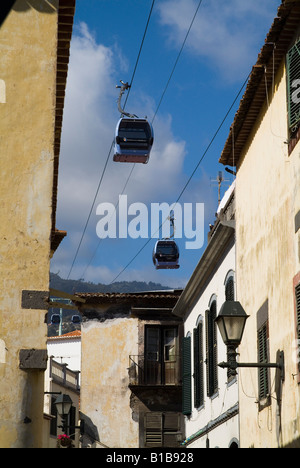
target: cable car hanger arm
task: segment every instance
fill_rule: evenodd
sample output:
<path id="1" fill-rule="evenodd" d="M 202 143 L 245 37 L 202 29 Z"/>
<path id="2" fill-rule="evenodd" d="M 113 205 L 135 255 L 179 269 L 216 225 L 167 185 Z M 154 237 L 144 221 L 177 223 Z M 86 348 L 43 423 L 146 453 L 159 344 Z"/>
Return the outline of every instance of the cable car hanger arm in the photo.
<path id="1" fill-rule="evenodd" d="M 121 89 L 119 97 L 117 102 L 118 104 L 118 109 L 120 113 L 121 114 L 126 116 L 130 118 L 137 118 L 139 117 L 134 114 L 132 114 L 125 112 L 125 111 L 121 106 L 121 100 L 124 93 L 124 92 L 130 88 L 132 86 L 127 83 L 129 82 L 125 83 L 121 80 L 120 81 L 122 84 L 122 86 L 116 86 L 116 88 L 120 88 Z"/>

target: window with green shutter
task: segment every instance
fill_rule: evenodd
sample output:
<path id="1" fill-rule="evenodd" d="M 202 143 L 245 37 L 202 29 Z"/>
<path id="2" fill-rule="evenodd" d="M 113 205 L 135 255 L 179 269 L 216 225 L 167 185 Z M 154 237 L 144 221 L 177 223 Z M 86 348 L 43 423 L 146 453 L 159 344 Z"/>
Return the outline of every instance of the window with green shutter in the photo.
<path id="1" fill-rule="evenodd" d="M 287 76 L 288 98 L 288 104 L 289 126 L 291 132 L 294 132 L 300 124 L 300 40 L 291 48 L 287 54 Z"/>
<path id="2" fill-rule="evenodd" d="M 184 337 L 182 343 L 182 354 L 183 352 L 182 361 L 182 401 L 183 399 L 182 410 L 183 414 L 189 416 L 192 412 L 192 383 L 191 378 L 192 380 L 191 363 L 191 336 L 187 337 Z"/>
<path id="3" fill-rule="evenodd" d="M 258 363 L 269 363 L 269 346 L 268 327 L 268 323 L 265 323 L 258 331 Z M 269 396 L 270 392 L 269 372 L 269 368 L 259 368 L 258 372 L 259 382 L 259 400 L 265 399 Z"/>
<path id="4" fill-rule="evenodd" d="M 235 277 L 231 276 L 227 279 L 225 286 L 225 297 L 226 301 L 234 301 L 235 297 L 234 296 L 234 278 Z"/>
<path id="5" fill-rule="evenodd" d="M 203 322 L 204 321 L 200 320 L 199 324 L 194 330 L 194 405 L 197 409 L 204 404 L 204 374 L 203 369 L 204 365 L 203 352 Z"/>
<path id="6" fill-rule="evenodd" d="M 50 412 L 52 417 L 50 421 L 50 435 L 53 436 L 57 436 L 57 423 L 58 425 L 57 417 L 57 411 L 55 403 L 56 401 L 56 397 L 51 397 L 51 407 Z"/>
<path id="7" fill-rule="evenodd" d="M 207 395 L 211 398 L 218 390 L 218 374 L 217 351 L 217 330 L 215 321 L 217 314 L 217 305 L 216 300 L 213 300 L 211 304 L 210 309 L 206 311 L 206 352 L 207 374 Z"/>
<path id="8" fill-rule="evenodd" d="M 298 284 L 295 289 L 296 310 L 297 332 L 298 344 L 298 369 L 300 373 L 300 284 Z"/>
<path id="9" fill-rule="evenodd" d="M 233 272 L 229 274 L 228 274 L 226 279 L 225 282 L 225 300 L 228 301 L 234 301 L 235 299 L 234 284 L 234 276 Z M 227 371 L 228 383 L 229 383 L 236 379 L 236 372 L 229 368 Z M 228 350 L 227 348 L 227 352 L 228 354 Z M 227 357 L 228 361 L 229 357 Z"/>
<path id="10" fill-rule="evenodd" d="M 144 444 L 145 448 L 166 447 L 179 447 L 182 440 L 181 423 L 181 416 L 179 413 L 163 412 L 149 412 L 144 414 Z"/>

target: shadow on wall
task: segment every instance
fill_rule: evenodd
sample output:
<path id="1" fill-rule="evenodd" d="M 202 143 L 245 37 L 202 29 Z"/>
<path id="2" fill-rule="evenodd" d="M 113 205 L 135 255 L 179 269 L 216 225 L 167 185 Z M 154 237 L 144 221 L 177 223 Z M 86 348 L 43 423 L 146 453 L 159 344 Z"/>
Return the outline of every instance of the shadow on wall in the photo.
<path id="1" fill-rule="evenodd" d="M 101 445 L 98 429 L 97 427 L 89 417 L 80 411 L 80 420 L 85 422 L 84 423 L 84 430 L 81 439 L 82 448 L 96 448 L 99 443 L 100 446 L 107 447 L 102 444 Z"/>
<path id="2" fill-rule="evenodd" d="M 57 11 L 58 0 L 1 0 L 0 23 L 0 28 L 8 15 L 12 9 L 17 12 L 25 12 L 31 9 L 34 9 L 42 13 L 52 14 Z"/>

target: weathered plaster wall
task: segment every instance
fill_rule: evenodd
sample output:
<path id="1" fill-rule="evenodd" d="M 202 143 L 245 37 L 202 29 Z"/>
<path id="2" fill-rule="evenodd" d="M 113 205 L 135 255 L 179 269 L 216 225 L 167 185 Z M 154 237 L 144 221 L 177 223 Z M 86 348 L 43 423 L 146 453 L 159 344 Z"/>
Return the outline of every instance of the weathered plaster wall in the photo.
<path id="1" fill-rule="evenodd" d="M 134 421 L 132 417 L 132 411 L 130 402 L 131 392 L 128 386 L 129 382 L 128 373 L 129 355 L 138 355 L 138 321 L 125 316 L 112 319 L 107 319 L 102 322 L 97 319 L 82 323 L 82 369 L 81 380 L 86 383 L 81 387 L 81 410 L 98 429 L 99 441 L 106 446 L 112 448 L 123 447 L 136 449 L 139 445 L 139 434 L 138 421 Z M 94 446 L 101 446 L 95 442 Z"/>
<path id="2" fill-rule="evenodd" d="M 296 199 L 295 192 L 299 198 L 299 180 L 295 176 L 299 169 L 299 144 L 289 158 L 287 144 L 287 102 L 285 69 L 283 65 L 275 81 L 275 95 L 270 100 L 270 106 L 263 109 L 258 123 L 249 140 L 249 146 L 245 150 L 245 156 L 238 170 L 236 190 L 236 198 L 237 288 L 237 297 L 250 317 L 246 325 L 245 333 L 240 350 L 240 362 L 257 362 L 257 312 L 267 299 L 269 306 L 269 329 L 270 361 L 275 362 L 277 350 L 285 350 L 286 378 L 283 388 L 282 412 L 281 417 L 277 411 L 274 376 L 276 372 L 271 369 L 272 405 L 258 413 L 258 392 L 257 369 L 240 369 L 240 407 L 241 439 L 242 447 L 276 447 L 281 444 L 288 444 L 299 432 L 299 388 L 293 376 L 296 372 L 295 352 L 295 329 L 293 295 L 293 277 L 296 273 L 295 231 L 294 223 Z"/>
<path id="3" fill-rule="evenodd" d="M 0 246 L 0 447 L 37 447 L 41 446 L 43 406 L 43 372 L 24 372 L 19 369 L 19 349 L 46 349 L 46 338 L 45 311 L 21 309 L 22 290 L 36 290 L 47 291 L 49 287 L 49 263 L 53 166 L 54 118 L 57 39 L 57 0 L 51 1 L 51 8 L 44 11 L 45 2 L 38 0 L 25 1 L 18 0 L 0 30 L 1 59 L 0 64 L 0 125 L 1 171 L 0 197 L 1 203 Z"/>

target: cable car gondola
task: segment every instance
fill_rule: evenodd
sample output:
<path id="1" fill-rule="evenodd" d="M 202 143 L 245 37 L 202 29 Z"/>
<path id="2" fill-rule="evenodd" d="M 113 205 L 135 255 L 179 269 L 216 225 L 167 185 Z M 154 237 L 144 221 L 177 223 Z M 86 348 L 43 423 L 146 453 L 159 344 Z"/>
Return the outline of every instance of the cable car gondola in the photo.
<path id="1" fill-rule="evenodd" d="M 58 314 L 53 314 L 51 317 L 51 324 L 60 324 L 60 315 Z"/>
<path id="2" fill-rule="evenodd" d="M 148 162 L 153 143 L 153 130 L 151 125 L 146 119 L 130 118 L 126 118 L 122 117 L 119 121 L 116 128 L 115 136 L 114 155 L 113 159 L 115 162 L 142 163 L 146 164 Z"/>
<path id="3" fill-rule="evenodd" d="M 121 106 L 121 98 L 126 90 L 130 89 L 131 85 L 122 81 L 121 80 L 122 86 L 116 86 L 121 89 L 118 101 L 118 109 L 121 115 L 115 130 L 114 151 L 113 159 L 115 162 L 140 163 L 146 164 L 149 159 L 151 150 L 153 145 L 154 137 L 152 125 L 148 122 L 146 118 L 142 119 L 133 114 L 127 113 Z"/>
<path id="4" fill-rule="evenodd" d="M 159 240 L 157 241 L 153 251 L 153 262 L 157 270 L 162 269 L 176 269 L 180 268 L 179 261 L 179 249 L 175 241 L 166 239 L 164 240 Z"/>
<path id="5" fill-rule="evenodd" d="M 72 323 L 75 324 L 79 324 L 81 321 L 81 319 L 79 315 L 73 315 L 72 318 Z"/>

